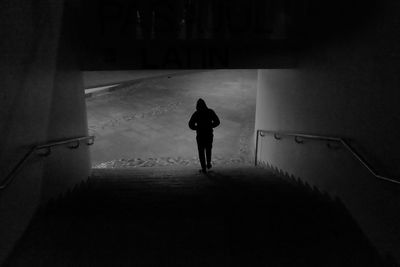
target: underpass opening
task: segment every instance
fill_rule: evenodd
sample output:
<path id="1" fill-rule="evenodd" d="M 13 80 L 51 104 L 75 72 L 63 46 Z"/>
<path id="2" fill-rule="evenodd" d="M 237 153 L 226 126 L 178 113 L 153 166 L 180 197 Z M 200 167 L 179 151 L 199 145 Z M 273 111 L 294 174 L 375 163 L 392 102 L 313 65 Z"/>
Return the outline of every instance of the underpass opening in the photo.
<path id="1" fill-rule="evenodd" d="M 257 82 L 257 70 L 246 69 L 230 70 L 222 69 L 218 70 L 199 70 L 195 71 L 183 70 L 175 71 L 169 70 L 84 72 L 89 134 L 96 136 L 96 145 L 91 149 L 92 168 L 108 168 L 174 166 L 190 166 L 196 169 L 200 167 L 198 156 L 196 140 L 196 133 L 188 127 L 188 122 L 191 116 L 196 109 L 196 103 L 199 98 L 204 99 L 208 107 L 214 110 L 219 117 L 221 122 L 220 126 L 214 129 L 214 138 L 212 154 L 212 163 L 214 167 L 225 165 L 249 165 L 253 163 L 253 144 Z"/>

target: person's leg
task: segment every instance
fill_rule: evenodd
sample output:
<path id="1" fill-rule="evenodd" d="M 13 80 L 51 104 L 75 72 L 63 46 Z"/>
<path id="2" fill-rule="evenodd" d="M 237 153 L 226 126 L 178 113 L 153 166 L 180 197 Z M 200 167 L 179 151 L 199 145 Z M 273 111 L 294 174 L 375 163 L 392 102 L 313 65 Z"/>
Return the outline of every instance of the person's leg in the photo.
<path id="1" fill-rule="evenodd" d="M 211 165 L 212 153 L 212 148 L 213 136 L 210 136 L 207 141 L 206 148 L 205 146 L 206 151 L 207 167 L 209 169 L 213 166 Z"/>
<path id="2" fill-rule="evenodd" d="M 206 167 L 205 150 L 204 140 L 200 139 L 202 138 L 197 137 L 196 139 L 197 139 L 198 150 L 199 158 L 202 170 L 205 171 L 206 171 Z"/>

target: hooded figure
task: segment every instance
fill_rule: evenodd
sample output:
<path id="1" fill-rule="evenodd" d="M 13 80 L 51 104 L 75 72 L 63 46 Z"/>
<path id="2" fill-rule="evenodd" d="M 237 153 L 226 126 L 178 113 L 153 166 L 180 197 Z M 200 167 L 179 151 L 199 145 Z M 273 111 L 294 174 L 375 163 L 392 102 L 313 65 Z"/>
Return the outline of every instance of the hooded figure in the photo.
<path id="1" fill-rule="evenodd" d="M 189 124 L 190 129 L 195 130 L 197 134 L 196 138 L 198 147 L 199 158 L 202 170 L 202 172 L 206 172 L 206 168 L 210 169 L 212 167 L 211 162 L 211 155 L 213 139 L 213 128 L 217 127 L 220 123 L 219 118 L 213 110 L 208 108 L 204 100 L 200 98 L 197 102 L 196 110 L 190 119 Z"/>

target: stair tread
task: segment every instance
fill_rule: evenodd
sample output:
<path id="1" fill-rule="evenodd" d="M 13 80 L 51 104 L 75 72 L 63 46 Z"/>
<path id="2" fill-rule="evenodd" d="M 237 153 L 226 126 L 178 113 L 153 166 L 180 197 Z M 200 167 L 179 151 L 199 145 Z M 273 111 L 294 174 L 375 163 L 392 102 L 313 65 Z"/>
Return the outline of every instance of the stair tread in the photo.
<path id="1" fill-rule="evenodd" d="M 320 193 L 284 180 L 261 168 L 241 167 L 216 168 L 208 175 L 199 174 L 194 168 L 95 169 L 87 182 L 69 194 L 55 201 L 36 217 L 5 266 L 107 266 L 266 266 L 319 266 L 324 265 L 337 266 L 379 266 L 374 250 L 353 220 L 343 208 Z"/>

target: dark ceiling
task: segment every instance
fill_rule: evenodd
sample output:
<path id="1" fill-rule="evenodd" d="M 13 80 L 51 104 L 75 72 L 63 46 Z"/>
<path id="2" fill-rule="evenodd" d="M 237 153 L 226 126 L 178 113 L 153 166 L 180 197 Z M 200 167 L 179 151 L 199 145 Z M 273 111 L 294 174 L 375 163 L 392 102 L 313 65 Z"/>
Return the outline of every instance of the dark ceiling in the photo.
<path id="1" fill-rule="evenodd" d="M 283 67 L 294 64 L 293 54 L 300 49 L 306 49 L 319 43 L 351 35 L 373 21 L 379 9 L 375 1 L 347 0 L 327 1 L 315 0 L 87 0 L 83 1 L 69 0 L 66 10 L 66 19 L 75 26 L 71 29 L 79 41 L 80 56 L 83 69 L 117 69 L 170 68 L 231 68 L 244 67 L 248 68 L 273 67 Z"/>

